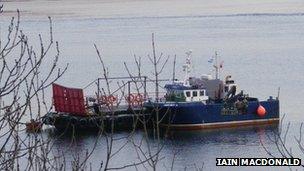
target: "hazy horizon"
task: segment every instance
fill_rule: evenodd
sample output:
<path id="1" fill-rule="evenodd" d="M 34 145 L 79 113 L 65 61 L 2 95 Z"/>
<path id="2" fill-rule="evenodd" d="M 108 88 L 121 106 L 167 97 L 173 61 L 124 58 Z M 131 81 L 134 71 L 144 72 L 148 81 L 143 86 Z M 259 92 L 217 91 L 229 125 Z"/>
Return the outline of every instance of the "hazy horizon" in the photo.
<path id="1" fill-rule="evenodd" d="M 57 19 L 76 18 L 122 18 L 145 17 L 168 17 L 172 16 L 176 17 L 181 16 L 197 16 L 220 15 L 251 14 L 302 14 L 304 10 L 304 1 L 298 0 L 283 0 L 247 1 L 235 0 L 229 1 L 217 0 L 213 1 L 209 0 L 191 0 L 187 1 L 179 0 L 151 0 L 153 1 L 141 0 L 95 0 L 86 1 L 76 0 L 38 1 L 31 0 L 27 1 L 10 0 L 12 1 L 3 1 L 4 7 L 4 12 L 3 16 L 8 16 L 15 15 L 16 8 L 20 10 L 24 19 L 47 19 L 47 16 L 51 16 Z"/>

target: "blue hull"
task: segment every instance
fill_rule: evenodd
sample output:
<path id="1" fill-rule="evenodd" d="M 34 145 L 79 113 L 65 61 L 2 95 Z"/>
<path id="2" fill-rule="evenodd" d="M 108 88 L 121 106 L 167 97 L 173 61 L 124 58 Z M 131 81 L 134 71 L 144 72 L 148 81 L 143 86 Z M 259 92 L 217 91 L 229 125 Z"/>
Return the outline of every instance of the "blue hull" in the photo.
<path id="1" fill-rule="evenodd" d="M 206 104 L 206 105 L 200 102 L 148 102 L 143 105 L 153 114 L 156 120 L 156 111 L 158 105 L 159 113 L 159 121 L 164 125 L 169 126 L 173 128 L 194 128 L 192 129 L 223 127 L 227 127 L 245 125 L 267 124 L 270 123 L 278 123 L 279 119 L 279 100 L 269 100 L 265 101 L 249 101 L 247 107 L 245 111 L 239 111 L 234 108 L 230 108 L 224 107 L 224 103 Z M 262 117 L 257 114 L 257 109 L 260 103 L 266 110 L 266 115 Z"/>

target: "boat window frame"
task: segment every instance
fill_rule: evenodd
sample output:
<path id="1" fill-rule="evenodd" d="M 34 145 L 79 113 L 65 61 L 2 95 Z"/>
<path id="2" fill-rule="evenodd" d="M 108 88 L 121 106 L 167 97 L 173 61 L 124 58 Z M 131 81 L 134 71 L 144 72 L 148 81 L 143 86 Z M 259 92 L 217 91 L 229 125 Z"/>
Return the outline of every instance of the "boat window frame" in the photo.
<path id="1" fill-rule="evenodd" d="M 185 91 L 186 98 L 187 97 L 191 97 L 191 91 Z"/>
<path id="2" fill-rule="evenodd" d="M 198 97 L 198 91 L 192 91 L 192 97 Z M 195 93 L 195 94 L 194 95 L 194 93 Z"/>
<path id="3" fill-rule="evenodd" d="M 202 96 L 200 97 L 205 96 L 205 90 L 200 90 L 199 93 L 199 95 Z"/>

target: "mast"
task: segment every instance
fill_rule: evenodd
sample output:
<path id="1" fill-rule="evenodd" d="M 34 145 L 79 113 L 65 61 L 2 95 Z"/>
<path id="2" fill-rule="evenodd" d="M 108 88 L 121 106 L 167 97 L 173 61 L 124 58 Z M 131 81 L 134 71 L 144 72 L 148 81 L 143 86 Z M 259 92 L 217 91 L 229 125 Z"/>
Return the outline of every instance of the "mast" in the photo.
<path id="1" fill-rule="evenodd" d="M 215 61 L 214 65 L 215 71 L 215 78 L 218 79 L 219 79 L 219 67 L 220 69 L 218 62 L 218 54 L 216 50 L 215 52 L 215 57 L 214 55 Z"/>
<path id="2" fill-rule="evenodd" d="M 185 85 L 187 85 L 185 86 L 189 85 L 189 76 L 191 69 L 190 71 L 191 67 L 191 56 L 192 52 L 190 49 L 187 53 L 186 51 L 187 58 L 186 59 L 186 64 L 183 65 L 183 69 L 185 73 L 184 84 Z"/>
<path id="3" fill-rule="evenodd" d="M 173 76 L 172 81 L 174 84 L 175 78 L 175 72 L 176 60 L 176 56 L 175 54 L 173 65 Z"/>

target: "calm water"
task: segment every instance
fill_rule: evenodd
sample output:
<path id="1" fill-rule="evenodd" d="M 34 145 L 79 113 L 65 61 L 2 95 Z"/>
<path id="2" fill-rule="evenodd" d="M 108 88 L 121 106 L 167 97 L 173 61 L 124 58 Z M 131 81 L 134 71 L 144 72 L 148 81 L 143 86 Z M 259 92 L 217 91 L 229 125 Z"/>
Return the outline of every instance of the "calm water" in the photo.
<path id="1" fill-rule="evenodd" d="M 107 17 L 65 18 L 54 17 L 53 23 L 54 37 L 60 44 L 61 59 L 60 64 L 70 63 L 69 70 L 58 83 L 74 87 L 82 87 L 102 74 L 93 45 L 95 42 L 99 47 L 105 61 L 110 70 L 111 76 L 128 75 L 123 68 L 123 62 L 134 68 L 133 55 L 141 56 L 144 68 L 143 72 L 147 75 L 151 75 L 152 68 L 147 57 L 151 52 L 151 33 L 155 33 L 156 39 L 157 53 L 163 53 L 171 56 L 171 60 L 162 76 L 164 78 L 171 77 L 172 66 L 172 56 L 177 55 L 177 66 L 181 66 L 185 58 L 185 52 L 191 49 L 193 53 L 193 76 L 211 72 L 211 67 L 207 61 L 217 50 L 224 61 L 224 69 L 222 75 L 232 74 L 241 88 L 251 95 L 262 99 L 266 99 L 269 95 L 276 96 L 278 87 L 280 87 L 281 115 L 286 114 L 285 123 L 291 122 L 294 128 L 290 130 L 290 147 L 297 151 L 293 136 L 298 136 L 299 123 L 303 121 L 304 81 L 304 71 L 303 67 L 304 61 L 304 15 L 300 13 L 288 13 L 256 15 L 245 11 L 244 15 L 225 14 L 181 15 L 173 13 L 169 16 L 160 16 L 130 15 L 123 17 L 115 15 Z M 213 131 L 199 131 L 183 133 L 176 133 L 163 139 L 164 148 L 161 154 L 164 158 L 159 166 L 160 170 L 165 170 L 170 168 L 172 158 L 175 151 L 179 151 L 176 156 L 174 169 L 182 170 L 186 167 L 193 171 L 195 163 L 199 168 L 203 164 L 205 170 L 233 170 L 237 168 L 221 168 L 215 167 L 215 157 L 262 157 L 267 155 L 260 144 L 260 138 L 271 150 L 275 151 L 274 144 L 266 136 L 278 128 L 272 127 L 253 128 Z M 74 150 L 67 150 L 67 158 L 72 158 L 73 154 L 91 148 L 96 140 L 96 135 L 79 135 L 75 144 L 70 148 L 70 137 L 61 138 L 55 142 L 55 147 L 61 150 L 72 148 Z M 36 33 L 42 33 L 47 39 L 48 21 L 36 18 L 23 20 L 22 25 L 25 31 L 33 41 L 37 40 Z M 131 162 L 137 158 L 133 146 L 129 143 L 124 150 L 111 161 L 111 167 Z M 98 166 L 105 154 L 105 141 L 101 137 L 91 160 L 94 166 Z M 5 32 L 6 19 L 1 18 L 1 32 Z M 134 138 L 138 140 L 142 137 L 143 133 L 139 131 L 135 133 Z M 266 170 L 265 168 L 239 168 L 243 170 Z M 178 76 L 182 77 L 181 67 L 177 67 Z M 45 136 L 53 136 L 53 132 L 45 131 Z M 271 168 L 267 170 L 285 170 L 289 168 Z M 127 132 L 120 132 L 116 136 L 125 136 Z M 114 147 L 118 147 L 126 140 L 122 140 Z M 86 89 L 85 94 L 91 94 L 92 90 Z"/>
<path id="2" fill-rule="evenodd" d="M 93 46 L 95 42 L 99 47 L 112 76 L 127 75 L 123 65 L 123 61 L 134 68 L 134 62 L 133 55 L 141 56 L 144 68 L 142 73 L 151 76 L 152 67 L 147 57 L 151 52 L 151 33 L 156 33 L 156 40 L 157 52 L 172 56 L 162 77 L 171 79 L 173 55 L 177 55 L 177 75 L 183 79 L 182 67 L 185 59 L 185 52 L 191 49 L 193 53 L 193 75 L 198 76 L 202 74 L 211 73 L 212 66 L 207 62 L 214 53 L 214 51 L 218 51 L 222 60 L 224 60 L 224 69 L 222 75 L 232 74 L 241 88 L 251 95 L 266 99 L 269 95 L 276 96 L 278 87 L 282 87 L 280 93 L 282 112 L 287 114 L 288 120 L 297 121 L 303 119 L 301 112 L 304 108 L 302 104 L 304 91 L 303 67 L 304 60 L 303 56 L 304 30 L 304 15 L 267 15 L 229 16 L 209 17 L 204 16 L 184 17 L 163 17 L 147 18 L 143 17 L 135 18 L 93 19 L 54 20 L 54 37 L 60 42 L 61 54 L 61 65 L 70 64 L 69 70 L 59 82 L 68 86 L 83 87 L 101 75 L 101 68 Z M 38 37 L 33 35 L 42 32 L 47 40 L 48 21 L 23 21 L 24 30 L 32 35 L 33 41 Z M 86 90 L 89 95 L 90 90 Z"/>

